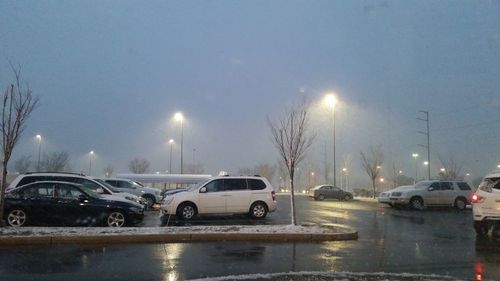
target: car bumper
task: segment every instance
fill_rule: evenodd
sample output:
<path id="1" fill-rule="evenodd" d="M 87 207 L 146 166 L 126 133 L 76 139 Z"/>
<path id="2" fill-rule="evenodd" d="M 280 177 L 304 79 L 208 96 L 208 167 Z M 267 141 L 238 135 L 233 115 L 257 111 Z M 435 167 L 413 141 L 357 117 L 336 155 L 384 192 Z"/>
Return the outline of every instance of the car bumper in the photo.
<path id="1" fill-rule="evenodd" d="M 409 203 L 409 198 L 399 197 L 390 197 L 389 200 L 391 204 L 396 205 L 408 205 Z"/>

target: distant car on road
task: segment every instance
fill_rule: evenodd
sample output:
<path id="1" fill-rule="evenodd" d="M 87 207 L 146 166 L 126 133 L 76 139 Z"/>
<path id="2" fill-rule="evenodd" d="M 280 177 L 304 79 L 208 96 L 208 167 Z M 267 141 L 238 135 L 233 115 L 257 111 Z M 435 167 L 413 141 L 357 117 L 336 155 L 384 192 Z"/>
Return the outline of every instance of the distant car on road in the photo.
<path id="1" fill-rule="evenodd" d="M 384 196 L 390 193 L 389 198 L 390 204 L 395 207 L 403 207 L 407 206 L 419 210 L 432 206 L 445 206 L 454 207 L 460 210 L 464 210 L 469 203 L 472 196 L 472 192 L 470 187 L 467 182 L 461 181 L 435 180 L 418 181 L 414 186 L 401 188 L 385 192 Z"/>
<path id="2" fill-rule="evenodd" d="M 145 199 L 148 208 L 161 201 L 161 197 L 160 193 L 161 193 L 159 189 L 148 187 L 143 186 L 133 181 L 128 179 L 116 178 L 103 178 L 99 179 L 109 184 L 123 192 L 127 192 L 143 198 Z"/>
<path id="3" fill-rule="evenodd" d="M 474 227 L 478 235 L 481 236 L 487 235 L 494 224 L 500 222 L 500 170 L 492 172 L 484 177 L 477 190 L 472 198 L 472 207 L 473 211 Z"/>
<path id="4" fill-rule="evenodd" d="M 309 193 L 309 197 L 314 198 L 312 199 L 321 201 L 325 199 L 330 199 L 330 198 L 339 200 L 344 201 L 348 201 L 352 199 L 353 199 L 353 197 L 352 193 L 345 191 L 341 188 L 329 185 L 318 185 L 310 190 Z"/>
<path id="5" fill-rule="evenodd" d="M 83 225 L 87 226 L 91 225 L 117 227 L 136 224 L 143 220 L 144 212 L 144 206 L 117 196 L 114 201 L 107 198 L 80 184 L 76 184 L 68 182 L 46 181 L 38 181 L 20 187 L 6 193 L 4 205 L 4 218 L 10 226 L 18 227 L 28 225 Z"/>

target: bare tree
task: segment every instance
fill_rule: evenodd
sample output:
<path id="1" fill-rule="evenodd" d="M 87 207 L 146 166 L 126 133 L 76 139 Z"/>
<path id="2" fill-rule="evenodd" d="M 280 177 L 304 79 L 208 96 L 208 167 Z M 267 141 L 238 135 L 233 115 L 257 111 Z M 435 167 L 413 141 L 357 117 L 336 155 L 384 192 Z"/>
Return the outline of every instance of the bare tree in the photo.
<path id="1" fill-rule="evenodd" d="M 24 83 L 21 78 L 21 72 L 20 67 L 16 68 L 10 63 L 11 68 L 14 72 L 15 80 L 4 92 L 3 97 L 2 110 L 0 122 L 0 129 L 2 133 L 2 141 L 3 157 L 2 164 L 3 168 L 0 197 L 0 224 L 3 225 L 3 214 L 8 162 L 17 143 L 25 128 L 28 119 L 33 111 L 36 107 L 39 101 L 38 97 L 33 96 L 30 86 Z"/>
<path id="2" fill-rule="evenodd" d="M 461 179 L 460 175 L 462 168 L 462 163 L 458 163 L 453 156 L 446 158 L 439 154 L 438 158 L 441 163 L 443 170 L 440 171 L 439 176 L 441 179 L 452 180 L 456 180 Z"/>
<path id="3" fill-rule="evenodd" d="M 134 158 L 129 164 L 129 170 L 133 173 L 138 174 L 142 174 L 146 172 L 149 169 L 150 163 L 148 160 L 144 159 Z"/>
<path id="4" fill-rule="evenodd" d="M 268 117 L 268 123 L 271 130 L 273 143 L 278 150 L 281 157 L 287 169 L 290 181 L 291 197 L 291 221 L 292 225 L 296 225 L 295 205 L 294 194 L 294 177 L 295 169 L 300 162 L 304 159 L 305 153 L 312 143 L 315 136 L 307 134 L 308 113 L 307 109 L 308 103 L 304 100 L 296 106 L 287 111 L 284 115 L 275 122 L 272 122 Z"/>
<path id="5" fill-rule="evenodd" d="M 276 169 L 276 167 L 268 164 L 259 164 L 255 166 L 254 171 L 256 175 L 259 175 L 264 177 L 271 181 L 274 176 Z"/>
<path id="6" fill-rule="evenodd" d="M 376 180 L 380 173 L 380 168 L 383 162 L 384 156 L 380 145 L 375 147 L 370 146 L 368 152 L 366 153 L 361 152 L 361 163 L 363 168 L 370 178 L 372 183 L 373 194 L 373 198 L 375 198 L 376 192 Z"/>
<path id="7" fill-rule="evenodd" d="M 103 169 L 105 177 L 109 177 L 107 178 L 111 177 L 112 173 L 113 175 L 114 169 L 111 165 L 108 165 Z"/>
<path id="8" fill-rule="evenodd" d="M 254 170 L 252 168 L 248 168 L 249 167 L 245 168 L 239 168 L 238 170 L 238 174 L 241 175 L 250 175 L 254 174 Z"/>
<path id="9" fill-rule="evenodd" d="M 50 154 L 45 154 L 40 164 L 41 170 L 47 172 L 56 172 L 67 171 L 68 169 L 69 155 L 67 152 L 61 151 L 63 152 L 54 152 Z"/>
<path id="10" fill-rule="evenodd" d="M 21 157 L 17 159 L 14 163 L 14 167 L 16 171 L 17 172 L 21 174 L 27 173 L 29 171 L 32 164 L 31 160 L 31 156 L 21 156 Z"/>

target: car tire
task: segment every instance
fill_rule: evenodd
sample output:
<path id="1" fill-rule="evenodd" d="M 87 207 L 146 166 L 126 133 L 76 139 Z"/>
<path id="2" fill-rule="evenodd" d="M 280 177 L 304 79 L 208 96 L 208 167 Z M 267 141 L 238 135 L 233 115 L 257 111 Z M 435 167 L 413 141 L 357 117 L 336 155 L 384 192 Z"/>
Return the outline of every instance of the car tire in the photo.
<path id="1" fill-rule="evenodd" d="M 10 210 L 7 215 L 7 221 L 8 225 L 15 227 L 19 227 L 24 226 L 27 224 L 28 220 L 28 216 L 25 210 L 21 208 L 15 208 L 11 210 Z"/>
<path id="2" fill-rule="evenodd" d="M 414 197 L 410 200 L 409 204 L 412 209 L 419 210 L 423 210 L 424 208 L 424 203 L 422 199 L 418 197 Z"/>
<path id="3" fill-rule="evenodd" d="M 193 218 L 197 213 L 196 208 L 192 203 L 184 203 L 180 205 L 177 212 L 177 215 L 180 219 L 185 220 L 189 220 Z"/>
<path id="4" fill-rule="evenodd" d="M 490 228 L 488 224 L 489 223 L 487 223 L 483 221 L 474 221 L 474 227 L 477 236 L 482 237 L 487 236 Z"/>
<path id="5" fill-rule="evenodd" d="M 126 223 L 126 219 L 124 213 L 121 211 L 111 211 L 106 218 L 106 226 L 111 227 L 123 227 Z"/>
<path id="6" fill-rule="evenodd" d="M 463 198 L 460 197 L 456 199 L 454 204 L 455 208 L 456 208 L 461 211 L 466 209 L 467 203 L 467 201 Z"/>
<path id="7" fill-rule="evenodd" d="M 320 194 L 317 198 L 318 201 L 323 201 L 325 198 L 326 197 L 322 194 Z"/>
<path id="8" fill-rule="evenodd" d="M 262 202 L 256 202 L 252 204 L 250 208 L 250 216 L 255 219 L 262 219 L 266 217 L 268 210 L 266 204 Z"/>
<path id="9" fill-rule="evenodd" d="M 152 207 L 155 203 L 155 199 L 152 195 L 148 194 L 146 194 L 142 196 L 146 201 L 146 206 L 148 209 Z"/>

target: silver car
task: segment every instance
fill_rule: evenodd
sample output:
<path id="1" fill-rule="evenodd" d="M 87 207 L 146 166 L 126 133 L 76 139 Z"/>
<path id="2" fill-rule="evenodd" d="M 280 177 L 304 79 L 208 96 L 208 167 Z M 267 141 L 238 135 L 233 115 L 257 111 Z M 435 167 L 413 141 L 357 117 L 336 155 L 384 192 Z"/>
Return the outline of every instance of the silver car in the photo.
<path id="1" fill-rule="evenodd" d="M 120 191 L 130 193 L 142 198 L 145 200 L 148 208 L 161 201 L 161 193 L 159 189 L 149 187 L 145 187 L 133 181 L 128 179 L 118 178 L 102 178 L 101 180 L 114 187 L 120 190 Z"/>
<path id="2" fill-rule="evenodd" d="M 398 188 L 384 193 L 379 197 L 379 202 L 388 204 L 397 207 L 408 206 L 414 209 L 420 210 L 430 206 L 444 206 L 455 207 L 460 210 L 465 209 L 470 202 L 472 194 L 471 188 L 466 182 L 461 181 L 431 180 L 429 181 L 421 181 L 413 186 L 409 187 Z"/>

